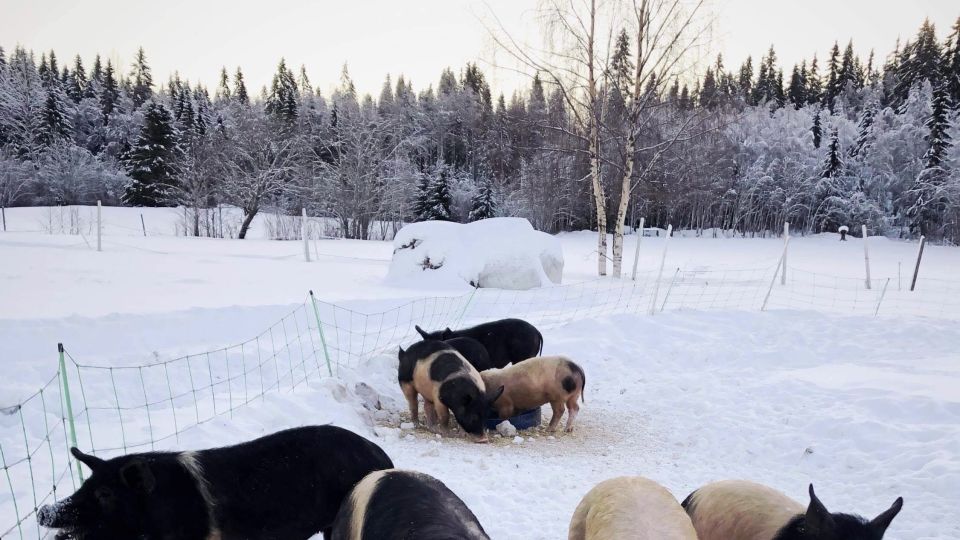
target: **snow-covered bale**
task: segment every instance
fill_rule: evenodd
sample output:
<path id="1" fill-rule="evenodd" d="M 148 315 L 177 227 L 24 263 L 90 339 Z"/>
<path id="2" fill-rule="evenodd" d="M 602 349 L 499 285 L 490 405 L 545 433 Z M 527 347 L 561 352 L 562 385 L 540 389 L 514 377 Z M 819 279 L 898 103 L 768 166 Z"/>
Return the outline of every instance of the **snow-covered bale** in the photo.
<path id="1" fill-rule="evenodd" d="M 427 221 L 407 225 L 398 232 L 393 242 L 394 250 L 387 280 L 393 284 L 430 287 L 445 286 L 461 287 L 465 285 L 494 288 L 523 290 L 561 282 L 564 263 L 562 248 L 559 240 L 551 235 L 535 230 L 527 220 L 522 218 L 492 218 L 465 224 L 437 221 Z"/>

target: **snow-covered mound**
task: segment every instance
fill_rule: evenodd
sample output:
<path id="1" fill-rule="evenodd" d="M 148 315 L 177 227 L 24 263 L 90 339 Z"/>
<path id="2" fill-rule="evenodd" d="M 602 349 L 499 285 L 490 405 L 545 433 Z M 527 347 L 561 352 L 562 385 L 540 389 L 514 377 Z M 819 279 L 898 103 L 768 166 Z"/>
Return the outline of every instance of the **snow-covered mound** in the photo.
<path id="1" fill-rule="evenodd" d="M 400 285 L 461 287 L 465 285 L 492 288 L 523 290 L 561 282 L 564 263 L 561 243 L 556 237 L 535 230 L 527 220 L 522 218 L 491 218 L 467 224 L 438 221 L 427 221 L 407 225 L 398 232 L 393 242 L 393 255 L 387 279 L 391 283 Z"/>

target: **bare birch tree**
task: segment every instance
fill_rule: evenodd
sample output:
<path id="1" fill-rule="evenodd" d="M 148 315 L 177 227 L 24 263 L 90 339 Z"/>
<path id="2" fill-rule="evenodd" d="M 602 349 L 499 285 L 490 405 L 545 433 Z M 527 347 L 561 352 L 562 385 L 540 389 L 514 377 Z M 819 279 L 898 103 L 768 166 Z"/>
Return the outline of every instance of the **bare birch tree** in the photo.
<path id="1" fill-rule="evenodd" d="M 702 132 L 704 126 L 701 115 L 677 110 L 674 106 L 671 111 L 682 113 L 668 119 L 670 105 L 658 99 L 667 83 L 687 75 L 700 47 L 704 46 L 708 25 L 702 20 L 704 0 L 633 0 L 625 9 L 635 48 L 635 70 L 632 82 L 632 90 L 627 111 L 627 133 L 624 149 L 625 163 L 622 171 L 619 202 L 614 226 L 612 256 L 614 276 L 621 277 L 624 233 L 628 207 L 634 188 L 642 181 L 674 143 Z M 638 146 L 639 135 L 646 130 L 662 134 Z"/>
<path id="2" fill-rule="evenodd" d="M 570 134 L 582 141 L 588 155 L 590 166 L 589 174 L 597 220 L 598 240 L 598 275 L 607 275 L 607 198 L 602 181 L 601 160 L 602 130 L 609 55 L 613 35 L 614 1 L 582 0 L 545 0 L 540 7 L 547 47 L 540 49 L 520 42 L 506 31 L 504 26 L 497 18 L 495 27 L 491 29 L 491 37 L 501 48 L 526 67 L 539 73 L 546 83 L 554 86 L 561 94 L 569 110 L 575 129 Z"/>

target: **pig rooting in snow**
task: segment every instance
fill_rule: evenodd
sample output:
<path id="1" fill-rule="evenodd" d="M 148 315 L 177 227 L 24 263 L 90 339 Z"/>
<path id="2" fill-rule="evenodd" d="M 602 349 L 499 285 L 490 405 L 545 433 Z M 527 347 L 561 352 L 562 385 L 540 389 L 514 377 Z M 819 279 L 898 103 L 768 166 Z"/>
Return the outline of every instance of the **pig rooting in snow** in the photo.
<path id="1" fill-rule="evenodd" d="M 394 469 L 371 473 L 359 483 L 341 507 L 333 528 L 332 540 L 371 540 L 394 539 L 417 540 L 490 540 L 475 516 L 462 500 L 440 481 L 423 473 Z"/>
<path id="2" fill-rule="evenodd" d="M 566 408 L 568 415 L 565 429 L 568 433 L 573 430 L 573 425 L 579 410 L 578 399 L 582 400 L 585 383 L 585 374 L 581 367 L 565 356 L 541 356 L 501 369 L 492 369 L 479 373 L 487 388 L 503 388 L 502 394 L 493 405 L 501 419 L 506 419 L 518 413 L 550 403 L 554 414 L 547 429 L 555 431 Z"/>
<path id="3" fill-rule="evenodd" d="M 391 460 L 377 445 L 347 430 L 332 426 L 313 426 L 286 430 L 234 446 L 190 452 L 153 452 L 128 455 L 105 460 L 71 449 L 74 456 L 91 469 L 92 474 L 71 497 L 37 511 L 39 525 L 60 530 L 56 538 L 86 540 L 206 540 L 275 539 L 306 540 L 321 531 L 328 536 L 339 507 L 354 485 L 370 472 L 394 467 Z"/>
<path id="4" fill-rule="evenodd" d="M 902 508 L 903 499 L 898 497 L 891 507 L 870 521 L 855 515 L 840 513 L 830 513 L 817 497 L 811 484 L 809 488 L 810 502 L 806 509 L 798 502 L 771 488 L 747 481 L 728 480 L 708 484 L 690 494 L 683 504 L 694 525 L 701 540 L 882 540 L 889 525 Z"/>
<path id="5" fill-rule="evenodd" d="M 641 477 L 618 477 L 601 482 L 586 494 L 576 509 L 570 523 L 568 540 L 697 540 L 697 536 L 690 519 L 678 502 L 669 491 L 654 481 Z"/>
<path id="6" fill-rule="evenodd" d="M 401 346 L 399 353 L 398 381 L 408 403 L 412 421 L 416 423 L 419 419 L 418 395 L 423 396 L 427 426 L 432 429 L 446 429 L 451 412 L 463 430 L 480 441 L 485 441 L 485 424 L 490 404 L 503 392 L 501 388 L 488 397 L 485 385 L 478 371 L 451 346 L 441 341 L 420 341 L 405 351 Z"/>

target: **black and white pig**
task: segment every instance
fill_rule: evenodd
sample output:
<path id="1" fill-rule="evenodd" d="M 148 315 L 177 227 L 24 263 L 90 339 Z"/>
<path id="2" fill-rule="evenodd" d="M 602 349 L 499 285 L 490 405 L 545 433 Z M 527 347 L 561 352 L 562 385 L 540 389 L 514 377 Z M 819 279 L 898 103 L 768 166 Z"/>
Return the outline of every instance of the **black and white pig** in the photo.
<path id="1" fill-rule="evenodd" d="M 136 539 L 141 540 L 239 540 L 243 539 L 280 540 L 305 540 L 322 531 L 327 538 L 340 505 L 355 485 L 372 471 L 393 468 L 392 460 L 377 445 L 350 431 L 334 426 L 312 426 L 286 430 L 234 446 L 187 452 L 153 452 L 127 455 L 106 460 L 71 449 L 74 456 L 91 469 L 92 474 L 71 497 L 38 510 L 37 519 L 42 526 L 61 530 L 57 537 L 84 540 Z"/>
<path id="2" fill-rule="evenodd" d="M 371 473 L 358 484 L 341 507 L 334 524 L 332 536 L 333 540 L 490 540 L 475 516 L 462 500 L 439 480 L 419 472 L 393 469 Z"/>
<path id="3" fill-rule="evenodd" d="M 485 385 L 478 371 L 454 348 L 441 341 L 422 341 L 410 346 L 406 351 L 401 347 L 399 351 L 398 381 L 409 406 L 412 422 L 419 423 L 418 394 L 424 397 L 424 408 L 428 428 L 446 429 L 451 413 L 464 431 L 474 437 L 477 442 L 486 442 L 485 423 L 490 405 L 504 390 L 500 388 L 488 397 Z"/>
<path id="4" fill-rule="evenodd" d="M 550 403 L 553 413 L 548 429 L 555 431 L 566 408 L 568 416 L 565 431 L 571 432 L 579 410 L 578 398 L 582 400 L 585 383 L 585 374 L 581 367 L 567 357 L 561 356 L 540 356 L 500 369 L 491 369 L 479 373 L 486 387 L 503 389 L 493 405 L 501 419 L 506 419 L 518 413 Z"/>
<path id="5" fill-rule="evenodd" d="M 451 338 L 443 341 L 457 350 L 477 371 L 481 372 L 494 367 L 490 359 L 489 353 L 482 343 L 472 338 L 464 337 Z"/>
<path id="6" fill-rule="evenodd" d="M 882 540 L 886 529 L 902 508 L 903 498 L 898 498 L 889 509 L 870 521 L 855 515 L 829 512 L 815 494 L 812 483 L 809 488 L 810 504 L 806 507 L 774 489 L 748 481 L 727 480 L 708 484 L 691 493 L 682 504 L 691 518 L 700 540 Z"/>
<path id="7" fill-rule="evenodd" d="M 543 339 L 541 334 L 532 324 L 519 319 L 509 318 L 481 324 L 473 327 L 459 330 L 446 329 L 434 332 L 426 332 L 418 326 L 414 327 L 424 340 L 447 340 L 458 337 L 467 337 L 477 340 L 487 349 L 493 367 L 501 368 L 510 363 L 517 363 L 540 354 L 543 347 Z"/>

